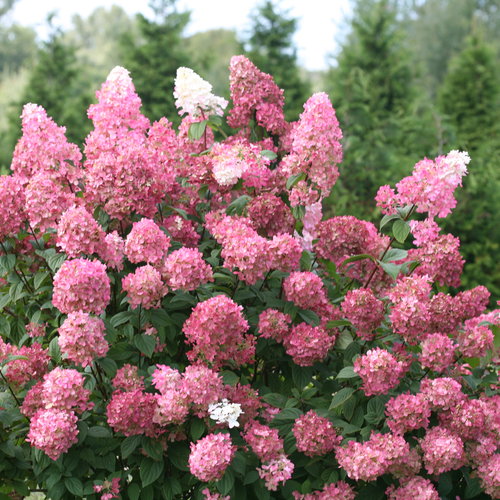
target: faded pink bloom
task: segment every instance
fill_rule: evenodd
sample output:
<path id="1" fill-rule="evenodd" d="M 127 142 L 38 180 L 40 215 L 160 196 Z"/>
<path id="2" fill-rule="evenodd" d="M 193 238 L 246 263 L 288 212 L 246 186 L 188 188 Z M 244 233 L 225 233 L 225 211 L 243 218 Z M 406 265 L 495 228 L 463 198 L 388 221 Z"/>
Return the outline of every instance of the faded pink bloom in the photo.
<path id="1" fill-rule="evenodd" d="M 136 269 L 134 273 L 131 273 L 125 276 L 122 281 L 122 288 L 127 294 L 127 298 L 131 308 L 135 309 L 141 305 L 144 309 L 159 308 L 161 305 L 161 300 L 166 294 L 168 289 L 162 281 L 160 273 L 155 268 L 148 264 Z"/>
<path id="2" fill-rule="evenodd" d="M 284 445 L 283 441 L 279 436 L 278 429 L 273 429 L 266 425 L 261 424 L 256 421 L 250 421 L 245 427 L 243 437 L 253 451 L 261 461 L 266 462 L 279 457 L 284 451 Z"/>
<path id="3" fill-rule="evenodd" d="M 229 435 L 221 433 L 219 434 L 210 434 L 199 440 L 195 443 L 191 443 L 191 450 L 188 461 L 190 472 L 198 479 L 205 482 L 216 481 L 222 478 L 226 469 L 233 459 L 236 448 L 232 443 Z"/>
<path id="4" fill-rule="evenodd" d="M 341 442 L 342 438 L 338 436 L 333 425 L 327 418 L 321 417 L 312 409 L 304 415 L 296 419 L 292 431 L 295 437 L 298 450 L 308 456 L 311 457 L 324 455 L 332 451 Z"/>
<path id="5" fill-rule="evenodd" d="M 284 483 L 291 478 L 294 468 L 294 464 L 284 454 L 264 464 L 261 467 L 256 469 L 260 478 L 264 480 L 266 488 L 271 491 L 276 491 L 280 482 Z"/>
<path id="6" fill-rule="evenodd" d="M 170 244 L 170 240 L 167 236 L 153 220 L 144 218 L 134 223 L 131 231 L 128 235 L 125 242 L 125 254 L 130 261 L 134 263 L 145 262 L 149 264 L 158 264 L 166 255 Z"/>

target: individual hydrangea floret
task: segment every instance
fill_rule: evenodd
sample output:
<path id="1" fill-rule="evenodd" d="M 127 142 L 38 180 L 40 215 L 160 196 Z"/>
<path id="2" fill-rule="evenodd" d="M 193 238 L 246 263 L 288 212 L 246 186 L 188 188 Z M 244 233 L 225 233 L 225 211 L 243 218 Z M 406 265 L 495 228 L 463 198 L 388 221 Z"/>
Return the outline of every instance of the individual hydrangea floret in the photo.
<path id="1" fill-rule="evenodd" d="M 198 479 L 205 482 L 214 481 L 221 479 L 234 456 L 236 448 L 232 443 L 230 436 L 221 432 L 220 434 L 210 434 L 199 440 L 195 443 L 191 443 L 191 449 L 188 461 L 190 472 Z"/>
<path id="2" fill-rule="evenodd" d="M 65 261 L 57 272 L 54 277 L 54 288 L 52 301 L 53 305 L 63 313 L 67 314 L 72 312 L 79 311 L 98 315 L 104 312 L 110 300 L 110 280 L 106 272 L 106 266 L 97 260 L 92 261 L 84 259 L 75 259 L 73 260 Z"/>
<path id="3" fill-rule="evenodd" d="M 224 98 L 216 96 L 212 93 L 212 85 L 201 77 L 190 68 L 182 67 L 177 69 L 175 81 L 174 96 L 176 100 L 175 104 L 179 111 L 180 116 L 186 113 L 194 117 L 199 117 L 208 118 L 209 115 L 214 114 L 222 116 L 228 103 Z"/>

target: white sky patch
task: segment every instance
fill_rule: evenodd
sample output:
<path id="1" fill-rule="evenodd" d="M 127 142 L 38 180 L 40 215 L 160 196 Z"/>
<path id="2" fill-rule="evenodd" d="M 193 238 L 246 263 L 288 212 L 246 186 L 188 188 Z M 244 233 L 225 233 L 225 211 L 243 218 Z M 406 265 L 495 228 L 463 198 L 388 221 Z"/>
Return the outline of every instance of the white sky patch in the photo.
<path id="1" fill-rule="evenodd" d="M 290 15 L 298 19 L 298 29 L 295 35 L 299 64 L 310 70 L 322 70 L 328 67 L 329 56 L 337 52 L 341 27 L 351 11 L 350 0 L 282 0 L 277 2 L 279 10 L 288 10 Z M 148 1 L 126 0 L 87 0 L 83 2 L 72 2 L 68 0 L 18 0 L 13 10 L 11 17 L 15 22 L 34 27 L 42 38 L 46 35 L 46 19 L 48 14 L 54 11 L 58 13 L 54 24 L 66 29 L 71 28 L 71 19 L 74 13 L 86 18 L 93 10 L 100 6 L 108 8 L 114 5 L 119 5 L 130 15 L 140 12 L 149 17 L 151 12 L 148 6 Z M 186 31 L 188 35 L 201 31 L 218 28 L 235 29 L 239 35 L 244 35 L 250 28 L 249 15 L 260 2 L 255 0 L 179 0 L 177 6 L 179 11 L 191 10 L 191 20 Z"/>

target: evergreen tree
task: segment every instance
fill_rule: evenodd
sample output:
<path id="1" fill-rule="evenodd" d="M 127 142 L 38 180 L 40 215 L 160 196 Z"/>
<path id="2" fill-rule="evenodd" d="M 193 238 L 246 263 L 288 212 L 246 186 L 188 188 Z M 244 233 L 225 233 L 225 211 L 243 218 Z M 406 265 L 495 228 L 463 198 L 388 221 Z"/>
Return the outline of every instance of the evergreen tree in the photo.
<path id="1" fill-rule="evenodd" d="M 303 109 L 303 105 L 310 95 L 311 91 L 309 83 L 302 79 L 297 62 L 296 49 L 293 42 L 293 37 L 297 28 L 297 19 L 287 17 L 287 12 L 282 12 L 277 9 L 271 0 L 265 0 L 251 17 L 252 26 L 250 31 L 250 35 L 246 43 L 247 47 L 246 54 L 261 71 L 272 74 L 277 85 L 285 91 L 285 115 L 288 120 L 296 120 Z"/>
<path id="2" fill-rule="evenodd" d="M 178 116 L 173 97 L 174 84 L 177 68 L 181 66 L 191 66 L 182 35 L 190 16 L 189 12 L 177 12 L 175 5 L 176 0 L 154 0 L 149 4 L 155 15 L 155 20 L 150 20 L 141 14 L 137 16 L 139 31 L 139 40 L 135 39 L 131 36 L 124 37 L 123 44 L 124 65 L 130 72 L 137 91 L 142 100 L 144 113 L 152 120 L 157 120 L 164 116 L 173 119 Z"/>
<path id="3" fill-rule="evenodd" d="M 500 268 L 495 260 L 500 250 L 500 227 L 498 215 L 500 211 L 500 170 L 498 166 L 498 158 L 500 154 L 500 125 L 497 119 L 500 109 L 500 83 L 495 61 L 494 52 L 475 34 L 467 42 L 462 52 L 453 59 L 439 94 L 439 103 L 455 134 L 447 149 L 466 149 L 472 155 L 468 175 L 465 180 L 463 189 L 459 192 L 457 209 L 444 222 L 445 229 L 461 238 L 461 251 L 467 262 L 463 279 L 464 285 L 471 286 L 481 283 L 487 286 L 494 295 L 495 302 L 500 298 Z"/>
<path id="4" fill-rule="evenodd" d="M 337 67 L 330 72 L 329 83 L 333 103 L 337 111 L 341 127 L 344 132 L 344 154 L 339 187 L 333 191 L 331 200 L 335 200 L 336 213 L 350 212 L 363 217 L 373 216 L 374 204 L 373 199 L 379 186 L 388 183 L 408 174 L 416 160 L 429 152 L 435 141 L 427 110 L 420 107 L 413 84 L 413 77 L 408 54 L 396 20 L 396 11 L 387 0 L 358 0 L 355 6 L 352 23 L 352 30 L 341 50 Z M 349 206 L 342 200 L 349 200 Z"/>

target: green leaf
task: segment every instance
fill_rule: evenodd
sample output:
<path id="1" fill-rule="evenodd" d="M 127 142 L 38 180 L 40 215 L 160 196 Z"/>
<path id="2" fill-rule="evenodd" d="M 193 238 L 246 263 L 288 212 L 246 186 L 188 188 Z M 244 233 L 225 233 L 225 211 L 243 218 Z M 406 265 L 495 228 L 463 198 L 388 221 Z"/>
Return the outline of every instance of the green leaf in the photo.
<path id="1" fill-rule="evenodd" d="M 374 397 L 368 401 L 367 410 L 365 417 L 366 422 L 371 424 L 376 425 L 384 418 L 385 404 L 384 400 L 378 397 Z"/>
<path id="2" fill-rule="evenodd" d="M 239 382 L 240 378 L 237 374 L 229 370 L 225 370 L 220 373 L 222 376 L 224 384 L 234 386 Z"/>
<path id="3" fill-rule="evenodd" d="M 82 497 L 83 495 L 83 486 L 80 480 L 74 477 L 69 477 L 64 479 L 64 484 L 67 490 L 74 495 L 78 497 Z"/>
<path id="4" fill-rule="evenodd" d="M 16 262 L 16 256 L 13 254 L 8 254 L 0 256 L 0 262 L 1 274 L 5 274 L 9 272 L 13 269 L 14 269 Z"/>
<path id="5" fill-rule="evenodd" d="M 230 469 L 226 469 L 225 473 L 221 479 L 215 483 L 217 490 L 223 495 L 228 495 L 233 487 L 235 478 L 234 479 L 234 475 Z"/>
<path id="6" fill-rule="evenodd" d="M 89 437 L 98 438 L 107 438 L 112 436 L 111 432 L 108 428 L 101 426 L 93 426 L 89 428 L 88 435 Z"/>
<path id="7" fill-rule="evenodd" d="M 140 476 L 143 488 L 153 483 L 159 478 L 163 471 L 164 465 L 163 461 L 156 461 L 149 458 L 145 458 L 141 461 L 140 470 Z"/>
<path id="8" fill-rule="evenodd" d="M 350 398 L 355 391 L 354 389 L 349 387 L 346 387 L 339 390 L 339 391 L 334 394 L 330 405 L 329 410 L 331 410 L 341 406 Z"/>
<path id="9" fill-rule="evenodd" d="M 260 153 L 260 155 L 267 158 L 272 161 L 273 159 L 274 161 L 277 157 L 277 154 L 273 151 L 269 150 L 262 150 Z"/>
<path id="10" fill-rule="evenodd" d="M 402 220 L 399 220 L 395 221 L 392 228 L 393 234 L 395 238 L 398 242 L 403 243 L 406 239 L 410 232 L 410 227 L 408 223 Z"/>
<path id="11" fill-rule="evenodd" d="M 144 334 L 135 335 L 133 341 L 134 345 L 138 348 L 140 352 L 144 354 L 145 356 L 150 357 L 153 355 L 156 344 L 156 340 L 153 336 Z"/>
<path id="12" fill-rule="evenodd" d="M 151 321 L 156 328 L 168 326 L 173 324 L 171 319 L 167 312 L 163 309 L 150 309 L 150 315 Z"/>
<path id="13" fill-rule="evenodd" d="M 307 175 L 303 172 L 296 174 L 289 177 L 286 182 L 286 189 L 289 190 L 295 186 L 298 182 L 305 179 Z"/>
<path id="14" fill-rule="evenodd" d="M 299 409 L 295 408 L 286 408 L 282 410 L 273 418 L 273 422 L 286 421 L 294 421 L 301 416 L 302 416 L 302 412 Z"/>
<path id="15" fill-rule="evenodd" d="M 221 116 L 217 115 L 210 115 L 208 119 L 208 121 L 209 125 L 213 125 L 216 127 L 221 127 L 223 123 L 223 120 Z"/>
<path id="16" fill-rule="evenodd" d="M 158 461 L 163 459 L 164 450 L 162 444 L 158 441 L 147 437 L 143 437 L 142 442 L 142 446 L 146 454 L 154 460 Z"/>
<path id="17" fill-rule="evenodd" d="M 274 407 L 280 408 L 284 408 L 287 400 L 287 397 L 281 394 L 277 393 L 269 393 L 261 397 L 261 399 L 262 399 L 269 404 Z"/>
<path id="18" fill-rule="evenodd" d="M 481 485 L 479 479 L 477 478 L 470 478 L 468 483 L 465 489 L 464 496 L 466 500 L 474 498 L 479 495 L 482 491 Z"/>
<path id="19" fill-rule="evenodd" d="M 170 462 L 178 469 L 185 472 L 189 470 L 188 465 L 188 459 L 190 452 L 188 445 L 184 441 L 179 443 L 173 443 L 169 446 L 167 451 Z"/>
<path id="20" fill-rule="evenodd" d="M 248 203 L 251 199 L 250 196 L 246 195 L 242 195 L 232 201 L 226 209 L 226 214 L 231 215 L 242 215 L 244 209 Z"/>
<path id="21" fill-rule="evenodd" d="M 131 484 L 130 484 L 127 491 L 129 499 L 130 500 L 138 500 L 140 493 L 140 487 L 137 483 L 133 483 Z"/>
<path id="22" fill-rule="evenodd" d="M 314 312 L 309 310 L 304 310 L 302 309 L 298 311 L 298 315 L 307 323 L 313 326 L 318 326 L 320 322 L 320 319 L 318 315 Z"/>
<path id="23" fill-rule="evenodd" d="M 121 446 L 121 454 L 122 458 L 126 459 L 134 452 L 141 442 L 142 439 L 141 436 L 136 435 L 127 437 L 122 441 Z"/>
<path id="24" fill-rule="evenodd" d="M 206 429 L 204 421 L 200 419 L 194 419 L 191 421 L 190 430 L 190 434 L 193 440 L 196 441 L 202 436 Z"/>
<path id="25" fill-rule="evenodd" d="M 331 328 L 345 326 L 352 326 L 352 324 L 349 320 L 343 319 L 339 320 L 331 320 L 326 323 L 327 328 Z"/>
<path id="26" fill-rule="evenodd" d="M 344 260 L 341 264 L 340 268 L 344 267 L 346 264 L 357 261 L 367 259 L 371 260 L 375 262 L 376 262 L 376 260 L 372 255 L 368 254 L 360 254 L 348 258 Z"/>
<path id="27" fill-rule="evenodd" d="M 26 356 L 22 355 L 8 355 L 8 357 L 0 362 L 0 366 L 4 366 L 13 361 L 21 359 L 25 360 L 30 359 Z"/>
<path id="28" fill-rule="evenodd" d="M 292 379 L 294 384 L 297 388 L 302 389 L 309 384 L 311 380 L 314 373 L 312 367 L 301 367 L 297 365 L 292 365 Z"/>
<path id="29" fill-rule="evenodd" d="M 35 290 L 38 290 L 43 283 L 50 275 L 47 271 L 43 272 L 44 271 L 40 271 L 34 274 L 34 286 Z"/>
<path id="30" fill-rule="evenodd" d="M 58 337 L 55 337 L 50 341 L 49 346 L 49 353 L 51 357 L 57 365 L 61 360 L 61 354 L 58 342 Z"/>
<path id="31" fill-rule="evenodd" d="M 337 349 L 343 350 L 347 349 L 348 346 L 352 343 L 353 343 L 353 338 L 351 334 L 347 331 L 342 331 L 338 337 L 335 345 Z"/>
<path id="32" fill-rule="evenodd" d="M 355 373 L 354 368 L 353 366 L 349 366 L 341 369 L 336 378 L 339 379 L 349 379 L 354 378 L 359 376 Z"/>
<path id="33" fill-rule="evenodd" d="M 401 265 L 396 265 L 390 262 L 386 262 L 378 261 L 378 262 L 384 271 L 390 276 L 394 279 L 397 279 L 397 277 L 401 269 Z"/>
<path id="34" fill-rule="evenodd" d="M 401 260 L 406 258 L 408 254 L 408 251 L 403 249 L 399 249 L 391 248 L 391 249 L 387 251 L 387 252 L 382 260 L 383 262 L 396 261 Z"/>
<path id="35" fill-rule="evenodd" d="M 66 259 L 66 255 L 65 254 L 61 254 L 55 253 L 57 254 L 51 255 L 47 258 L 47 262 L 49 266 L 53 272 L 57 272 L 58 270 Z"/>
<path id="36" fill-rule="evenodd" d="M 380 222 L 379 226 L 380 230 L 389 222 L 392 220 L 396 219 L 400 219 L 400 215 L 398 214 L 391 214 L 389 215 L 384 215 Z"/>
<path id="37" fill-rule="evenodd" d="M 189 139 L 193 141 L 199 140 L 205 132 L 208 121 L 209 120 L 203 120 L 203 121 L 192 123 L 189 128 L 188 135 Z"/>
<path id="38" fill-rule="evenodd" d="M 123 311 L 111 317 L 110 322 L 113 327 L 116 328 L 121 325 L 127 323 L 132 320 L 135 316 L 135 314 L 131 311 Z"/>

